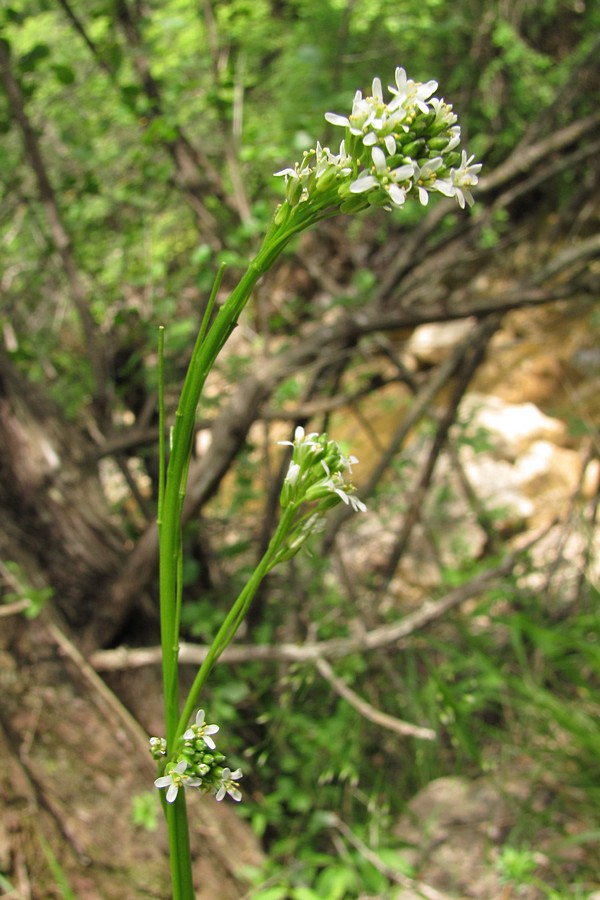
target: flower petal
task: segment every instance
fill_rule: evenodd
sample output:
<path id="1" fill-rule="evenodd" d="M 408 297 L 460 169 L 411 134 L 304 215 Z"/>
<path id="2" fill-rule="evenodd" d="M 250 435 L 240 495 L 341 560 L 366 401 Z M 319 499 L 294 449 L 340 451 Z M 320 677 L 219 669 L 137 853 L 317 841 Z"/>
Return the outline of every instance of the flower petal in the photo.
<path id="1" fill-rule="evenodd" d="M 158 778 L 154 781 L 154 785 L 159 789 L 161 789 L 168 786 L 172 783 L 172 779 L 170 775 L 165 775 L 167 776 L 162 776 Z"/>
<path id="2" fill-rule="evenodd" d="M 351 193 L 363 193 L 371 189 L 371 188 L 379 186 L 379 183 L 375 177 L 365 172 L 360 174 L 356 180 L 350 184 L 349 189 Z"/>
<path id="3" fill-rule="evenodd" d="M 334 113 L 327 112 L 325 115 L 325 119 L 331 124 L 346 127 L 350 127 L 350 122 L 348 118 Z"/>

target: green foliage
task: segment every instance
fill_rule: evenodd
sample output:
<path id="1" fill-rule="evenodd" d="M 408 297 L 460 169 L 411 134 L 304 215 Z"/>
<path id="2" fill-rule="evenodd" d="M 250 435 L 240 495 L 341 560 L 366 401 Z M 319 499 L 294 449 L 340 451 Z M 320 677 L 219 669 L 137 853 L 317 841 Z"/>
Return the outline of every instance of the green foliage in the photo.
<path id="1" fill-rule="evenodd" d="M 131 305 L 139 310 L 151 345 L 157 322 L 190 321 L 189 296 L 196 311 L 198 289 L 207 291 L 216 264 L 205 236 L 199 237 L 193 210 L 176 188 L 170 146 L 181 128 L 200 147 L 232 191 L 224 150 L 236 125 L 235 152 L 254 221 L 240 225 L 222 201 L 205 191 L 204 204 L 220 230 L 227 229 L 228 264 L 242 265 L 272 210 L 273 171 L 317 139 L 330 139 L 323 109 L 340 109 L 350 101 L 357 83 L 369 84 L 375 59 L 385 80 L 399 61 L 418 77 L 437 77 L 457 99 L 462 121 L 488 149 L 488 162 L 501 158 L 568 80 L 570 67 L 589 50 L 589 41 L 600 25 L 596 5 L 536 0 L 519 14 L 484 5 L 474 36 L 471 3 L 370 0 L 359 5 L 303 0 L 290 4 L 231 2 L 215 5 L 213 25 L 202 17 L 196 4 L 175 0 L 146 9 L 135 24 L 161 98 L 159 111 L 142 83 L 112 7 L 98 2 L 76 12 L 94 50 L 84 44 L 58 6 L 15 0 L 0 13 L 0 19 L 32 121 L 43 136 L 43 152 L 78 262 L 92 288 L 94 318 L 109 329 L 114 308 Z M 5 269 L 11 273 L 7 302 L 19 344 L 19 357 L 32 375 L 48 381 L 49 363 L 55 370 L 48 382 L 73 413 L 88 401 L 90 385 L 74 311 L 64 302 L 65 282 L 56 256 L 49 251 L 47 230 L 34 183 L 24 170 L 21 139 L 1 100 L 0 115 L 7 133 L 2 149 L 2 170 L 9 186 L 0 223 Z M 408 228 L 410 216 L 424 214 L 417 205 L 400 216 L 397 227 Z M 502 223 L 496 221 L 483 238 L 489 246 Z M 358 296 L 371 285 L 356 273 Z M 177 339 L 169 351 L 175 359 L 181 348 Z"/>
<path id="2" fill-rule="evenodd" d="M 39 833 L 39 839 L 42 850 L 47 863 L 56 883 L 56 888 L 62 900 L 76 900 L 76 896 L 70 886 L 68 879 L 60 862 L 53 850 L 51 846 L 42 833 Z"/>
<path id="3" fill-rule="evenodd" d="M 156 791 L 147 791 L 133 797 L 131 805 L 131 819 L 134 826 L 149 832 L 155 832 L 158 827 L 160 807 L 159 798 Z"/>
<path id="4" fill-rule="evenodd" d="M 531 877 L 537 867 L 537 861 L 534 853 L 527 849 L 519 849 L 506 845 L 502 849 L 496 865 L 502 881 L 507 884 L 512 884 L 518 887 L 531 881 Z"/>
<path id="5" fill-rule="evenodd" d="M 472 147 L 490 166 L 506 157 L 525 130 L 536 136 L 594 108 L 594 91 L 579 91 L 573 105 L 554 104 L 600 30 L 599 4 L 544 0 L 517 6 L 467 2 L 367 0 L 359 4 L 302 0 L 286 3 L 240 0 L 213 4 L 215 29 L 192 0 L 137 5 L 140 48 L 128 46 L 112 4 L 95 0 L 77 9 L 95 52 L 77 36 L 58 4 L 15 0 L 0 11 L 0 23 L 30 119 L 37 133 L 97 328 L 110 349 L 121 349 L 136 314 L 136 346 L 129 346 L 116 396 L 125 411 L 134 374 L 142 391 L 154 389 L 152 367 L 157 324 L 167 323 L 167 384 L 178 382 L 219 260 L 234 269 L 245 264 L 282 188 L 270 176 L 316 140 L 334 140 L 322 112 L 346 108 L 358 83 L 367 89 L 374 71 L 389 80 L 395 64 L 405 64 L 416 78 L 439 78 L 475 139 Z M 280 677 L 272 663 L 217 670 L 211 689 L 211 711 L 218 722 L 241 723 L 235 751 L 255 766 L 245 813 L 270 854 L 265 872 L 256 873 L 256 898 L 358 897 L 362 892 L 390 896 L 390 881 L 331 829 L 327 810 L 339 810 L 358 836 L 399 869 L 402 855 L 387 834 L 413 792 L 437 775 L 485 769 L 490 744 L 508 759 L 526 745 L 537 772 L 556 774 L 557 805 L 586 819 L 586 804 L 598 802 L 600 685 L 597 596 L 588 585 L 580 605 L 559 622 L 541 597 L 508 580 L 442 630 L 433 630 L 392 657 L 352 655 L 336 664 L 336 674 L 392 715 L 439 729 L 438 743 L 400 741 L 365 721 L 306 665 L 293 667 Z M 69 416 L 85 427 L 93 381 L 89 358 L 23 144 L 5 96 L 0 95 L 0 169 L 5 188 L 0 223 L 4 275 L 0 328 L 11 326 L 17 340 L 12 359 L 32 380 L 45 383 Z M 355 604 L 314 560 L 309 568 L 298 562 L 273 586 L 252 639 L 277 644 L 286 628 L 286 610 L 292 602 L 301 607 L 300 624 L 316 623 L 315 640 L 345 636 L 358 616 Z M 255 448 L 248 444 L 238 459 L 235 479 L 214 505 L 224 536 L 218 535 L 218 559 L 233 591 L 253 563 L 254 535 L 225 533 L 229 518 L 251 519 L 263 485 L 257 485 Z M 203 181 L 198 192 L 215 227 L 212 234 L 183 193 L 172 147 L 181 131 L 218 174 L 221 196 Z M 208 642 L 223 619 L 221 589 L 197 596 L 198 564 L 185 562 L 182 621 L 189 636 Z M 529 877 L 532 856 L 521 839 L 540 821 L 533 809 L 524 815 L 498 863 L 506 879 L 520 885 Z M 300 321 L 314 313 L 302 296 L 269 314 L 269 329 L 278 336 L 296 333 Z M 25 615 L 36 615 L 52 593 L 29 585 L 24 569 L 5 564 L 15 583 L 3 600 L 29 600 Z M 395 232 L 417 226 L 425 211 L 417 205 L 374 227 L 379 247 Z M 371 269 L 358 267 L 352 274 L 351 293 L 334 301 L 354 308 L 368 299 L 374 286 Z M 454 547 L 460 563 L 442 572 L 444 587 L 460 584 L 475 570 L 465 548 Z M 506 211 L 496 211 L 482 232 L 481 246 L 495 247 L 507 233 Z M 237 214 L 229 150 L 246 192 L 251 218 L 243 222 Z M 294 375 L 279 387 L 274 406 L 297 403 L 306 385 Z M 397 490 L 415 479 L 415 463 L 407 457 L 394 460 L 390 476 Z M 241 350 L 223 367 L 223 380 L 242 380 L 248 371 L 248 358 Z M 137 825 L 152 829 L 154 811 L 146 795 L 135 799 L 133 815 Z M 478 452 L 489 450 L 489 436 L 464 424 L 460 440 Z M 158 109 L 134 63 L 145 57 L 161 98 Z M 438 534 L 443 531 L 452 497 L 447 492 L 436 495 Z M 218 392 L 203 402 L 205 415 L 223 400 Z M 351 223 L 348 240 L 359 243 L 362 225 Z M 206 167 L 203 161 L 193 171 L 203 179 Z M 395 621 L 398 608 L 382 614 Z"/>
<path id="6" fill-rule="evenodd" d="M 10 589 L 3 593 L 2 598 L 3 603 L 17 603 L 22 604 L 23 615 L 29 619 L 36 618 L 53 595 L 55 591 L 50 587 L 37 588 L 30 581 L 23 567 L 12 561 L 8 561 L 2 564 L 4 580 L 8 585 Z"/>
<path id="7" fill-rule="evenodd" d="M 378 684 L 378 706 L 408 721 L 433 724 L 439 732 L 438 742 L 395 742 L 374 725 L 367 726 L 347 703 L 334 697 L 307 665 L 291 670 L 273 695 L 268 673 L 255 663 L 243 680 L 266 687 L 260 698 L 262 739 L 246 752 L 254 762 L 254 777 L 260 786 L 258 796 L 249 796 L 242 811 L 270 851 L 267 867 L 255 874 L 256 884 L 266 884 L 255 896 L 295 896 L 294 890 L 323 891 L 322 884 L 344 885 L 345 897 L 357 897 L 361 892 L 388 893 L 392 886 L 350 846 L 343 857 L 333 856 L 328 809 L 341 810 L 356 833 L 381 855 L 402 851 L 389 842 L 390 826 L 403 810 L 404 803 L 417 789 L 440 775 L 494 769 L 489 747 L 499 747 L 500 764 L 528 749 L 531 785 L 549 780 L 557 797 L 551 814 L 525 805 L 497 865 L 505 880 L 516 885 L 526 883 L 535 857 L 519 843 L 547 826 L 547 814 L 559 815 L 566 823 L 590 820 L 588 803 L 596 797 L 599 772 L 600 662 L 596 637 L 599 622 L 592 593 L 576 612 L 557 627 L 545 598 L 527 592 L 511 577 L 463 615 L 456 615 L 440 631 L 422 635 L 416 647 L 393 657 L 394 681 L 387 685 L 373 658 L 369 660 L 370 684 Z M 341 633 L 328 619 L 327 610 L 344 609 L 344 598 L 321 586 L 318 618 L 320 639 Z M 556 896 L 562 882 L 560 859 L 572 840 L 568 826 L 556 843 L 556 862 L 541 884 L 547 896 Z M 364 657 L 351 656 L 336 664 L 336 673 L 360 692 Z M 582 857 L 580 878 L 593 874 Z"/>

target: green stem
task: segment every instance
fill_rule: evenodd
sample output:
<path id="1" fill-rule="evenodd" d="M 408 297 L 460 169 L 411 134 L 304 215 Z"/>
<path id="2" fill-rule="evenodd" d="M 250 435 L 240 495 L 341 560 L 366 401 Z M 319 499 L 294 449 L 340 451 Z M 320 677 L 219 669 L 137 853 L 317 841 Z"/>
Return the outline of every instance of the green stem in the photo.
<path id="1" fill-rule="evenodd" d="M 206 334 L 207 317 L 205 316 L 185 379 L 178 405 L 161 511 L 160 542 L 160 603 L 161 637 L 166 735 L 169 753 L 173 752 L 179 717 L 179 688 L 177 666 L 179 639 L 179 585 L 178 573 L 181 548 L 181 518 L 187 483 L 187 475 L 192 448 L 196 411 L 205 381 L 217 357 L 230 335 L 259 278 L 271 267 L 292 236 L 307 227 L 311 220 L 303 209 L 300 215 L 292 217 L 282 225 L 272 225 L 259 251 L 219 312 L 213 324 Z M 221 274 L 221 270 L 211 296 L 213 303 Z"/>
<path id="2" fill-rule="evenodd" d="M 233 638 L 245 616 L 252 601 L 262 581 L 272 567 L 276 555 L 292 526 L 296 511 L 295 507 L 289 507 L 283 514 L 265 553 L 227 615 L 211 645 L 207 655 L 196 676 L 188 694 L 175 736 L 176 743 L 184 732 L 196 706 L 200 692 L 217 660 Z"/>
<path id="3" fill-rule="evenodd" d="M 171 439 L 171 451 L 165 476 L 163 355 L 163 336 L 159 337 L 159 405 L 161 424 L 159 503 L 158 512 L 159 540 L 159 579 L 162 658 L 166 737 L 169 756 L 173 756 L 179 737 L 183 734 L 201 689 L 214 663 L 234 636 L 262 580 L 272 566 L 277 552 L 292 523 L 293 510 L 286 510 L 265 555 L 226 618 L 190 691 L 181 718 L 179 712 L 178 654 L 182 582 L 182 516 L 194 436 L 196 411 L 206 379 L 217 357 L 230 335 L 258 280 L 271 266 L 294 234 L 305 229 L 317 219 L 306 210 L 286 210 L 281 225 L 274 221 L 258 253 L 221 309 L 210 329 L 209 322 L 223 274 L 223 267 L 217 274 L 182 388 Z M 189 833 L 184 794 L 181 790 L 173 804 L 163 803 L 168 831 L 173 900 L 194 900 Z"/>
<path id="4" fill-rule="evenodd" d="M 172 900 L 195 900 L 192 875 L 191 855 L 185 795 L 182 789 L 173 803 L 167 803 L 163 798 L 163 805 L 167 824 L 172 890 Z"/>
<path id="5" fill-rule="evenodd" d="M 166 465 L 165 434 L 165 408 L 164 385 L 164 344 L 165 328 L 161 325 L 158 332 L 158 404 L 159 426 L 159 479 L 158 494 L 157 517 L 158 526 L 160 531 L 162 523 L 162 513 L 163 509 Z"/>

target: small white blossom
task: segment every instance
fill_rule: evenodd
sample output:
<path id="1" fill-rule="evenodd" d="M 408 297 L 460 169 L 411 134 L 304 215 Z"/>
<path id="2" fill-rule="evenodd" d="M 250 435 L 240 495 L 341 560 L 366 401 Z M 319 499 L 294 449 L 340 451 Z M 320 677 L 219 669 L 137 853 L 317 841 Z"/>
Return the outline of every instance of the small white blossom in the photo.
<path id="1" fill-rule="evenodd" d="M 453 126 L 457 121 L 457 117 L 453 110 L 452 105 L 448 104 L 443 100 L 436 98 L 432 98 L 428 101 L 430 107 L 435 113 L 435 125 Z M 460 128 L 457 127 L 459 139 L 460 137 Z"/>
<path id="2" fill-rule="evenodd" d="M 373 188 L 384 188 L 395 206 L 400 206 L 404 204 L 407 192 L 410 188 L 415 164 L 409 163 L 393 169 L 389 168 L 385 154 L 380 147 L 374 146 L 371 152 L 373 166 L 370 172 L 362 172 L 349 188 L 352 193 L 362 193 Z M 406 187 L 401 187 L 399 182 L 407 182 Z"/>
<path id="3" fill-rule="evenodd" d="M 169 773 L 156 779 L 153 784 L 159 789 L 167 788 L 166 799 L 168 803 L 173 803 L 177 797 L 178 791 L 181 787 L 199 787 L 202 783 L 201 779 L 194 776 L 187 776 L 185 772 L 188 764 L 186 760 L 181 760 L 172 768 Z"/>
<path id="4" fill-rule="evenodd" d="M 184 740 L 191 741 L 201 738 L 210 749 L 214 750 L 216 746 L 214 741 L 209 735 L 216 734 L 219 730 L 219 726 L 213 724 L 209 725 L 205 724 L 205 711 L 201 709 L 197 711 L 195 724 L 191 726 L 186 731 L 183 736 Z"/>
<path id="5" fill-rule="evenodd" d="M 222 770 L 221 781 L 216 794 L 216 800 L 221 801 L 227 793 L 237 802 L 241 801 L 242 795 L 239 789 L 238 779 L 242 779 L 243 775 L 242 770 L 239 768 L 232 772 L 227 767 Z"/>
<path id="6" fill-rule="evenodd" d="M 149 740 L 150 751 L 154 759 L 158 760 L 162 756 L 166 755 L 167 747 L 167 743 L 165 738 L 151 737 Z"/>
<path id="7" fill-rule="evenodd" d="M 289 466 L 288 471 L 286 475 L 285 480 L 289 485 L 293 487 L 296 483 L 300 474 L 301 468 L 299 464 L 291 462 Z"/>
<path id="8" fill-rule="evenodd" d="M 450 174 L 455 196 L 461 208 L 464 209 L 466 204 L 472 207 L 474 200 L 470 188 L 478 183 L 478 174 L 482 166 L 481 164 L 473 164 L 474 156 L 467 158 L 467 153 L 463 149 L 461 163 L 459 169 L 452 169 Z"/>
<path id="9" fill-rule="evenodd" d="M 401 67 L 397 67 L 395 74 L 396 87 L 389 86 L 389 90 L 394 96 L 393 100 L 388 104 L 390 110 L 394 110 L 401 106 L 405 108 L 415 106 L 425 114 L 429 112 L 429 107 L 425 101 L 428 100 L 438 87 L 438 83 L 433 80 L 426 83 L 419 83 L 407 78 L 405 70 Z"/>
<path id="10" fill-rule="evenodd" d="M 328 478 L 323 482 L 323 487 L 339 496 L 343 503 L 350 506 L 355 511 L 366 511 L 367 506 L 352 493 L 353 487 L 346 484 L 340 472 L 335 472 L 332 476 L 329 469 L 325 461 L 321 461 Z M 355 462 L 359 462 L 354 457 L 350 457 Z"/>
<path id="11" fill-rule="evenodd" d="M 327 483 L 327 487 L 341 498 L 345 505 L 349 505 L 355 512 L 366 511 L 367 507 L 362 501 L 353 494 L 348 492 L 341 487 L 339 487 L 333 479 Z"/>
<path id="12" fill-rule="evenodd" d="M 362 135 L 364 130 L 369 126 L 375 115 L 375 109 L 372 102 L 369 102 L 369 98 L 363 98 L 361 90 L 357 90 L 354 97 L 352 111 L 349 118 L 333 113 L 326 113 L 325 118 L 329 123 L 349 128 L 352 135 Z"/>
<path id="13" fill-rule="evenodd" d="M 443 163 L 442 157 L 436 157 L 425 162 L 423 166 L 419 166 L 418 164 L 414 163 L 414 183 L 417 188 L 420 201 L 422 205 L 428 205 L 429 195 L 428 191 L 434 190 L 437 179 L 436 172 Z"/>

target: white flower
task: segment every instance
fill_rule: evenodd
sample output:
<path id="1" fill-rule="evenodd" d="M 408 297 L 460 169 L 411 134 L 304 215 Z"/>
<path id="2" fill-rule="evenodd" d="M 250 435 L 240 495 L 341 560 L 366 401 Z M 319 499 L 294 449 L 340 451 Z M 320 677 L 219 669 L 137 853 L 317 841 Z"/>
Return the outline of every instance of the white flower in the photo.
<path id="1" fill-rule="evenodd" d="M 434 124 L 437 126 L 443 125 L 448 126 L 453 126 L 457 121 L 457 117 L 453 110 L 452 106 L 444 101 L 437 98 L 431 98 L 429 101 L 429 105 L 431 110 L 435 111 L 435 117 Z M 460 134 L 460 128 L 458 128 L 459 136 Z"/>
<path id="2" fill-rule="evenodd" d="M 301 468 L 299 464 L 291 462 L 289 466 L 288 471 L 285 478 L 285 482 L 293 487 L 296 483 L 301 472 Z"/>
<path id="3" fill-rule="evenodd" d="M 221 782 L 216 794 L 216 800 L 221 801 L 227 793 L 237 802 L 241 801 L 242 795 L 239 789 L 238 780 L 244 776 L 240 767 L 233 772 L 227 767 L 222 770 Z"/>
<path id="4" fill-rule="evenodd" d="M 466 204 L 472 207 L 474 200 L 470 188 L 478 183 L 478 174 L 482 167 L 482 164 L 473 164 L 474 156 L 467 158 L 467 153 L 463 149 L 460 167 L 450 171 L 451 182 L 454 189 L 454 194 L 461 208 L 464 209 Z"/>
<path id="5" fill-rule="evenodd" d="M 380 147 L 374 146 L 371 152 L 373 166 L 370 173 L 365 171 L 359 174 L 358 178 L 351 184 L 349 189 L 353 193 L 362 193 L 376 187 L 384 188 L 395 206 L 402 206 L 406 198 L 406 192 L 410 187 L 410 183 L 405 187 L 401 187 L 398 182 L 407 182 L 412 178 L 414 167 L 413 163 L 403 165 L 395 169 L 390 169 L 387 164 L 387 157 Z"/>
<path id="6" fill-rule="evenodd" d="M 188 764 L 186 760 L 181 760 L 172 768 L 168 774 L 157 778 L 154 782 L 155 787 L 161 789 L 167 787 L 166 800 L 172 804 L 175 800 L 180 787 L 197 787 L 201 785 L 201 779 L 193 776 L 186 776 L 185 772 Z"/>
<path id="7" fill-rule="evenodd" d="M 325 113 L 325 119 L 331 124 L 337 125 L 348 128 L 353 135 L 362 135 L 364 130 L 369 126 L 375 115 L 376 110 L 371 98 L 363 98 L 362 93 L 359 89 L 355 94 L 353 102 L 352 111 L 349 118 L 333 113 Z"/>
<path id="8" fill-rule="evenodd" d="M 327 478 L 322 484 L 326 489 L 338 495 L 345 504 L 351 506 L 354 511 L 366 511 L 366 505 L 353 494 L 350 492 L 354 489 L 345 483 L 341 474 L 336 471 L 332 476 L 326 462 L 322 460 L 321 463 L 326 473 Z M 350 457 L 355 462 L 359 462 L 354 457 Z"/>
<path id="9" fill-rule="evenodd" d="M 154 758 L 158 759 L 162 756 L 166 755 L 167 747 L 167 743 L 165 738 L 151 737 L 149 740 L 150 751 Z"/>
<path id="10" fill-rule="evenodd" d="M 214 750 L 216 746 L 210 735 L 215 734 L 219 731 L 219 726 L 213 724 L 209 725 L 205 724 L 205 714 L 203 709 L 197 711 L 195 724 L 191 726 L 183 735 L 184 740 L 191 741 L 201 738 L 210 749 Z"/>
<path id="11" fill-rule="evenodd" d="M 380 147 L 373 147 L 371 154 L 373 166 L 376 174 L 371 174 L 367 172 L 363 172 L 359 176 L 350 186 L 351 193 L 362 193 L 372 188 L 381 186 L 381 178 L 389 173 L 386 157 Z"/>
<path id="12" fill-rule="evenodd" d="M 333 480 L 330 480 L 327 485 L 330 490 L 338 495 L 342 499 L 345 504 L 350 506 L 355 512 L 362 511 L 366 511 L 367 507 L 358 497 L 351 493 L 347 493 L 344 489 L 337 487 Z"/>
<path id="13" fill-rule="evenodd" d="M 435 174 L 443 162 L 442 157 L 436 157 L 425 162 L 423 166 L 419 166 L 418 164 L 414 163 L 414 182 L 419 194 L 419 199 L 422 205 L 427 205 L 429 198 L 428 191 L 434 189 L 437 178 Z"/>
<path id="14" fill-rule="evenodd" d="M 432 80 L 426 83 L 421 83 L 408 79 L 405 70 L 401 67 L 397 67 L 395 72 L 396 88 L 389 86 L 389 90 L 395 96 L 388 105 L 391 112 L 399 107 L 408 108 L 415 105 L 421 112 L 426 113 L 430 112 L 428 104 L 424 102 L 434 93 L 438 86 L 438 82 Z"/>

